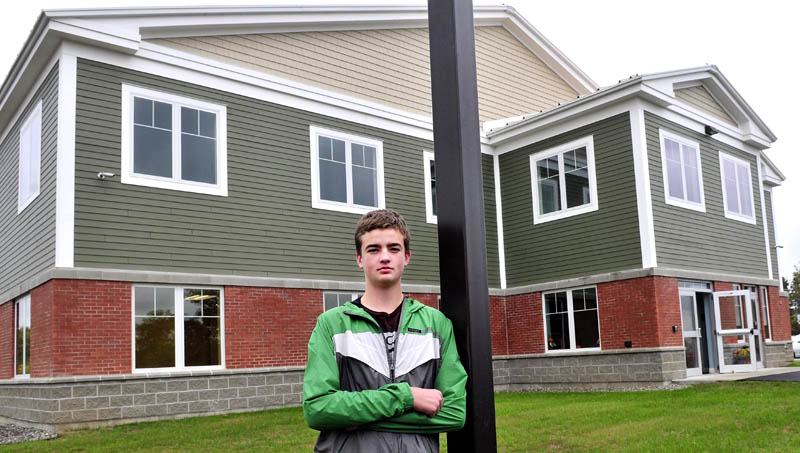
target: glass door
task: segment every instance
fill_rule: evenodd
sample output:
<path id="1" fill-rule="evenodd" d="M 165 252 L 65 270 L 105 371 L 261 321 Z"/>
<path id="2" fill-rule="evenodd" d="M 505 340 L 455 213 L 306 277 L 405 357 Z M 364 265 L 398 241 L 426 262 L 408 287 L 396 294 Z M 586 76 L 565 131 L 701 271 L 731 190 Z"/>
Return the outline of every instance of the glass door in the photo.
<path id="1" fill-rule="evenodd" d="M 752 308 L 749 290 L 734 290 L 713 293 L 716 322 L 716 329 L 715 333 L 717 341 L 718 360 L 721 373 L 755 371 L 756 367 L 756 349 Z"/>
<path id="2" fill-rule="evenodd" d="M 702 328 L 698 322 L 696 306 L 696 295 L 694 292 L 688 293 L 681 292 L 680 297 L 683 337 L 685 350 L 686 368 L 687 376 L 696 376 L 702 374 L 701 348 Z"/>

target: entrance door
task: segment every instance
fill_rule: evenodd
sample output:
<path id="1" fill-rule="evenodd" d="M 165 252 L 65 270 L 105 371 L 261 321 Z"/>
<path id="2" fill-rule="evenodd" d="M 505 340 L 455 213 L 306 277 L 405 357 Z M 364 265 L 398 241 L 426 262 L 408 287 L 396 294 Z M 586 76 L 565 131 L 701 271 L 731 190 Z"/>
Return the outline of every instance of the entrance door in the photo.
<path id="1" fill-rule="evenodd" d="M 698 322 L 696 306 L 696 293 L 685 293 L 681 292 L 680 297 L 683 337 L 685 349 L 686 367 L 687 376 L 696 376 L 702 374 L 701 347 L 702 328 Z"/>
<path id="2" fill-rule="evenodd" d="M 718 360 L 721 373 L 755 371 L 756 367 L 756 349 L 752 308 L 750 297 L 750 291 L 746 290 L 713 292 L 716 323 L 716 329 L 715 333 L 717 341 Z"/>

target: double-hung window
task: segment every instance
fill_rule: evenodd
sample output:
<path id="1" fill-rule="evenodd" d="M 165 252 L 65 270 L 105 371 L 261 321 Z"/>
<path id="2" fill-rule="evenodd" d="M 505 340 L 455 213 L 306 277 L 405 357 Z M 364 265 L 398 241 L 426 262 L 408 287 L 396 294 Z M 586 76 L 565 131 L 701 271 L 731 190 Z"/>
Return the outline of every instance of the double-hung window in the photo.
<path id="1" fill-rule="evenodd" d="M 545 329 L 545 339 L 546 351 L 588 349 L 600 347 L 599 323 L 596 287 L 591 287 L 560 291 L 543 293 L 543 301 Z"/>
<path id="2" fill-rule="evenodd" d="M 768 291 L 767 287 L 761 287 L 762 296 L 761 299 L 763 320 L 764 332 L 764 337 L 766 341 L 771 341 L 771 325 L 769 308 L 768 295 Z"/>
<path id="3" fill-rule="evenodd" d="M 530 156 L 530 166 L 532 182 L 534 224 L 546 222 L 597 210 L 598 206 L 594 158 L 593 137 L 589 136 Z"/>
<path id="4" fill-rule="evenodd" d="M 428 223 L 437 223 L 437 204 L 436 183 L 435 162 L 433 152 L 423 151 L 423 157 L 425 190 L 426 212 L 426 219 Z"/>
<path id="5" fill-rule="evenodd" d="M 19 377 L 26 377 L 30 376 L 31 315 L 31 298 L 29 294 L 18 299 L 15 304 L 15 375 Z"/>
<path id="6" fill-rule="evenodd" d="M 705 212 L 700 153 L 700 149 L 698 144 L 677 135 L 668 132 L 664 130 L 659 131 L 661 145 L 662 167 L 665 197 L 665 203 L 698 211 Z"/>
<path id="7" fill-rule="evenodd" d="M 42 102 L 39 100 L 20 127 L 19 136 L 19 161 L 18 184 L 18 213 L 22 212 L 37 196 L 40 191 L 41 142 Z"/>
<path id="8" fill-rule="evenodd" d="M 310 131 L 311 151 L 312 207 L 361 214 L 384 207 L 383 170 L 383 150 L 381 141 L 311 126 Z"/>
<path id="9" fill-rule="evenodd" d="M 323 293 L 323 306 L 324 312 L 334 308 L 341 306 L 358 298 L 360 295 L 359 293 L 347 292 L 327 292 L 327 291 Z"/>
<path id="10" fill-rule="evenodd" d="M 723 199 L 725 217 L 746 222 L 752 224 L 756 223 L 753 205 L 753 194 L 750 167 L 748 162 L 725 153 L 719 152 Z"/>
<path id="11" fill-rule="evenodd" d="M 214 288 L 134 286 L 133 291 L 133 325 L 134 335 L 133 368 L 137 371 L 159 369 L 211 369 L 222 368 L 224 364 L 223 294 L 221 289 Z"/>
<path id="12" fill-rule="evenodd" d="M 122 85 L 122 142 L 121 179 L 123 183 L 223 196 L 227 196 L 226 107 L 206 102 L 138 87 Z"/>

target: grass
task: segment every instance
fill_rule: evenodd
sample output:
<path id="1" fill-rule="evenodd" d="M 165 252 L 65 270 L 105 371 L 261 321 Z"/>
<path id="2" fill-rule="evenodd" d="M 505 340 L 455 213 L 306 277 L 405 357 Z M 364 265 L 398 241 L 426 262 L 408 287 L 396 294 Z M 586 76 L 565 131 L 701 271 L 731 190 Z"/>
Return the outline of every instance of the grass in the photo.
<path id="1" fill-rule="evenodd" d="M 800 384 L 788 382 L 728 382 L 702 385 L 675 391 L 563 393 L 503 393 L 495 395 L 499 452 L 549 451 L 796 451 L 800 442 Z M 194 451 L 311 451 L 317 434 L 305 426 L 299 407 L 258 412 L 144 423 L 74 432 L 52 440 L 0 446 L 0 452 L 156 451 L 161 452 Z"/>

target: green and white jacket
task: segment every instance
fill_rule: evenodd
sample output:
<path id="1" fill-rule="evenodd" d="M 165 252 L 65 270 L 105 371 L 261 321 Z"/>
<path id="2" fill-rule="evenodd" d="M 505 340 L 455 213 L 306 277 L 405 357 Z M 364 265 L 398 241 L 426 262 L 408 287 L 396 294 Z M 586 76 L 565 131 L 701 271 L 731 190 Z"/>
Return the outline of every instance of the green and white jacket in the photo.
<path id="1" fill-rule="evenodd" d="M 467 375 L 460 361 L 453 336 L 452 324 L 442 313 L 411 298 L 405 298 L 397 334 L 384 336 L 377 322 L 363 309 L 351 303 L 328 311 L 319 316 L 308 345 L 309 356 L 303 383 L 303 410 L 306 421 L 311 428 L 321 431 L 314 451 L 399 452 L 438 451 L 438 433 L 459 430 L 464 425 L 466 395 L 465 386 Z M 442 409 L 432 418 L 413 410 L 412 387 L 440 389 L 444 398 Z"/>

